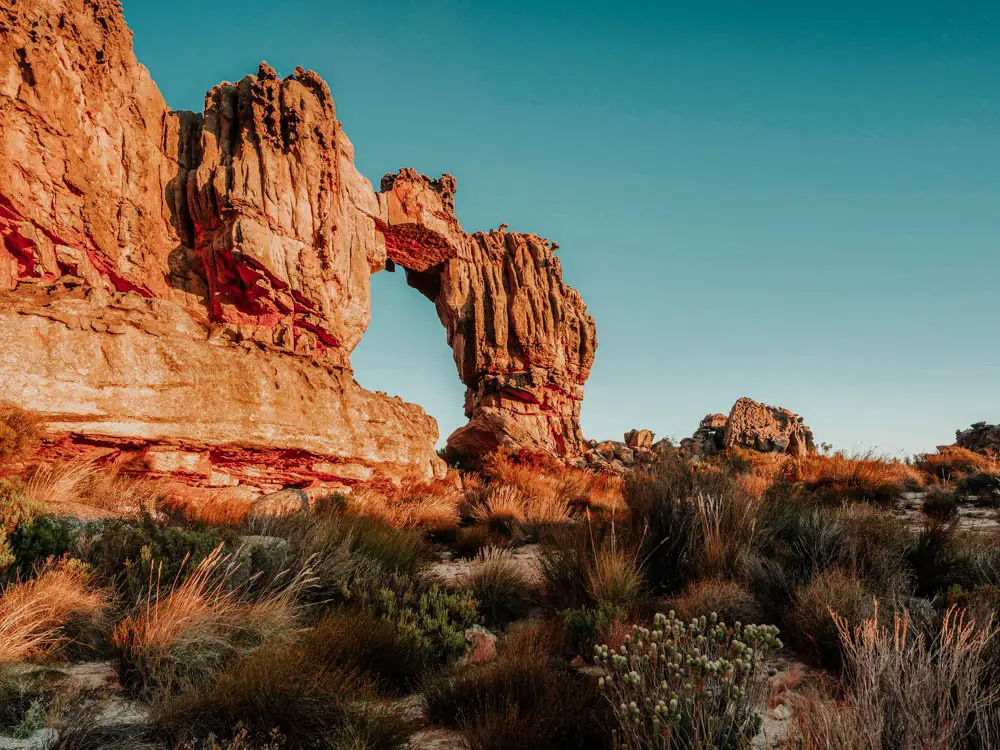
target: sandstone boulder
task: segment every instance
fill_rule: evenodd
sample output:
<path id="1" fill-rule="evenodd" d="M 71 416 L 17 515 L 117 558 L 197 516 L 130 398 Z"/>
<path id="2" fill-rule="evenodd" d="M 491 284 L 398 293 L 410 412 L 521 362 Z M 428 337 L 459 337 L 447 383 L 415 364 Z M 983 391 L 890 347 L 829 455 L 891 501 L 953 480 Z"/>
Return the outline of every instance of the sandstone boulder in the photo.
<path id="1" fill-rule="evenodd" d="M 728 416 L 723 414 L 710 414 L 703 418 L 693 436 L 681 441 L 681 448 L 692 454 L 709 456 L 731 448 L 737 448 L 762 452 L 773 452 L 801 456 L 815 453 L 816 449 L 812 432 L 803 422 L 802 418 L 787 409 L 771 406 L 745 397 L 737 400 Z"/>
<path id="2" fill-rule="evenodd" d="M 644 449 L 651 448 L 653 444 L 654 435 L 651 431 L 644 429 L 639 430 L 633 429 L 626 433 L 624 437 L 626 445 L 633 449 Z"/>

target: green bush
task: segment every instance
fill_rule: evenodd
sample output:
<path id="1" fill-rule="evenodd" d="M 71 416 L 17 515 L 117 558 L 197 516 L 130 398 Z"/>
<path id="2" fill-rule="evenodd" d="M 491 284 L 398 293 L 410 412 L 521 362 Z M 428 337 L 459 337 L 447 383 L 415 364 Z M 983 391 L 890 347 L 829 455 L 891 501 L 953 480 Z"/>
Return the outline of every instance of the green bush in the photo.
<path id="1" fill-rule="evenodd" d="M 475 622 L 479 605 L 471 592 L 464 589 L 450 590 L 435 583 L 426 588 L 412 583 L 404 588 L 384 588 L 379 591 L 375 604 L 376 611 L 385 619 L 395 624 L 398 629 L 410 642 L 426 664 L 445 664 L 463 654 L 466 648 L 465 630 Z"/>
<path id="2" fill-rule="evenodd" d="M 639 749 L 744 748 L 760 728 L 761 718 L 757 711 L 765 703 L 769 656 L 781 646 L 776 627 L 722 623 L 714 613 L 684 623 L 671 614 L 655 616 L 652 629 L 636 626 L 617 653 L 606 646 L 595 647 L 595 662 L 607 671 L 598 681 L 617 717 L 618 747 Z"/>
<path id="3" fill-rule="evenodd" d="M 602 604 L 594 608 L 586 607 L 563 610 L 562 616 L 565 632 L 566 645 L 572 654 L 584 654 L 589 652 L 597 642 L 599 638 L 606 637 L 614 626 L 624 621 L 627 615 L 625 611 L 614 605 Z"/>
<path id="4" fill-rule="evenodd" d="M 58 557 L 78 552 L 78 544 L 81 534 L 82 524 L 74 519 L 49 516 L 37 516 L 20 525 L 10 538 L 10 545 L 16 560 L 16 569 L 19 574 L 26 575 L 37 564 L 51 557 Z"/>
<path id="5" fill-rule="evenodd" d="M 221 544 L 228 542 L 232 548 L 236 537 L 208 528 L 202 530 L 160 525 L 149 517 L 140 522 L 117 520 L 88 526 L 89 543 L 83 557 L 95 567 L 100 574 L 113 581 L 126 599 L 133 600 L 144 596 L 151 583 L 167 586 L 188 574 Z"/>

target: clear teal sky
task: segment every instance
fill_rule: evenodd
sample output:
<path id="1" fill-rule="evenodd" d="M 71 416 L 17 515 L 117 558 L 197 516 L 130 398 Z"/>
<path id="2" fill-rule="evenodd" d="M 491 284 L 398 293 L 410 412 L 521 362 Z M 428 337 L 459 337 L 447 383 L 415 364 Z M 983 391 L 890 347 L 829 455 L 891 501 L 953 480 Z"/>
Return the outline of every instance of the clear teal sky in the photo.
<path id="1" fill-rule="evenodd" d="M 996 1 L 884 2 L 489 2 L 485 0 L 215 2 L 124 0 L 137 51 L 172 107 L 201 110 L 204 92 L 220 80 L 237 80 L 266 58 L 283 75 L 302 64 L 327 78 L 362 172 L 373 181 L 403 166 L 458 176 L 458 216 L 468 231 L 505 224 L 559 241 L 566 281 L 579 288 L 598 324 L 599 350 L 584 404 L 583 425 L 587 437 L 612 438 L 637 425 L 677 438 L 691 433 L 705 412 L 726 411 L 743 394 L 803 413 L 819 439 L 848 451 L 917 452 L 951 440 L 955 429 L 981 419 L 1000 422 L 1000 9 Z M 439 420 L 443 436 L 463 422 L 461 386 L 432 306 L 394 273 L 373 277 L 373 323 L 354 357 L 359 383 L 418 402 Z"/>

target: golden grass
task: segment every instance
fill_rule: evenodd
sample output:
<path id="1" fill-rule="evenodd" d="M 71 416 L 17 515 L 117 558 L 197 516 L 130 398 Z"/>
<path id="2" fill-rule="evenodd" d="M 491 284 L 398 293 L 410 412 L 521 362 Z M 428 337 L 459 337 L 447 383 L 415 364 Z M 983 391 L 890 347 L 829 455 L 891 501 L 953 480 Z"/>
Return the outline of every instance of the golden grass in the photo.
<path id="1" fill-rule="evenodd" d="M 106 468 L 89 461 L 72 461 L 58 464 L 44 464 L 35 468 L 29 475 L 25 484 L 25 497 L 45 512 L 70 514 L 84 517 L 88 515 L 119 516 L 135 516 L 154 510 L 165 495 L 164 485 L 157 481 L 127 476 L 112 468 Z"/>
<path id="2" fill-rule="evenodd" d="M 161 498 L 156 509 L 168 516 L 186 521 L 218 526 L 239 526 L 245 523 L 257 500 L 243 495 L 229 494 L 222 492 L 204 499 L 193 499 L 176 492 Z"/>
<path id="3" fill-rule="evenodd" d="M 919 469 L 902 461 L 877 457 L 872 455 L 850 456 L 840 453 L 829 455 L 813 455 L 799 458 L 783 454 L 758 453 L 751 451 L 733 451 L 729 461 L 741 472 L 736 482 L 749 496 L 759 498 L 779 482 L 829 501 L 840 500 L 868 501 L 884 504 L 891 502 L 908 489 L 924 486 L 927 478 Z"/>
<path id="4" fill-rule="evenodd" d="M 200 562 L 184 580 L 175 579 L 168 590 L 161 592 L 159 581 L 151 585 L 146 599 L 134 614 L 120 621 L 112 633 L 112 641 L 118 652 L 119 674 L 124 684 L 134 689 L 174 683 L 181 674 L 198 678 L 207 676 L 232 654 L 248 650 L 263 642 L 293 631 L 299 615 L 296 597 L 309 580 L 309 570 L 304 571 L 286 584 L 252 600 L 244 598 L 240 589 L 230 585 L 239 567 L 232 555 L 223 554 L 221 545 Z"/>
<path id="5" fill-rule="evenodd" d="M 973 473 L 981 473 L 1000 476 L 1000 460 L 979 454 L 970 450 L 956 446 L 941 446 L 935 454 L 924 454 L 918 457 L 916 463 L 918 467 L 937 479 L 948 480 L 958 479 L 965 475 Z"/>
<path id="6" fill-rule="evenodd" d="M 464 499 L 461 491 L 451 483 L 409 483 L 388 491 L 369 488 L 359 490 L 347 498 L 347 509 L 351 514 L 376 518 L 395 528 L 419 528 L 432 531 L 438 531 L 457 527 L 460 519 L 459 509 Z"/>
<path id="7" fill-rule="evenodd" d="M 0 591 L 0 665 L 43 656 L 58 648 L 65 640 L 64 628 L 71 620 L 79 618 L 98 618 L 108 604 L 108 593 L 91 586 L 83 569 L 78 565 L 63 563 L 49 563 L 39 570 L 36 578 L 10 584 Z"/>

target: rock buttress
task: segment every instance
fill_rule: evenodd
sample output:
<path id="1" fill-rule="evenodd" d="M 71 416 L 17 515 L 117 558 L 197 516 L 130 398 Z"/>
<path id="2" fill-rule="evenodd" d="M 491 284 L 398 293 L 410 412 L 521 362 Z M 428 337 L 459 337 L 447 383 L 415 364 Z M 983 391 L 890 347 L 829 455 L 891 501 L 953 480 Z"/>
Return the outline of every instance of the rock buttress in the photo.
<path id="1" fill-rule="evenodd" d="M 370 272 L 385 267 L 385 237 L 377 229 L 378 197 L 353 166 L 353 150 L 336 118 L 330 90 L 317 75 L 301 70 L 282 81 L 266 64 L 254 75 L 209 91 L 204 114 L 169 111 L 145 68 L 137 63 L 119 3 L 109 0 L 36 0 L 4 4 L 0 12 L 0 371 L 4 398 L 46 416 L 54 445 L 67 457 L 76 449 L 114 460 L 147 461 L 202 485 L 252 480 L 247 468 L 258 456 L 257 482 L 358 481 L 374 474 L 431 476 L 444 468 L 435 454 L 436 424 L 419 407 L 366 391 L 354 382 L 348 357 L 370 320 Z"/>
<path id="2" fill-rule="evenodd" d="M 454 215 L 455 180 L 448 175 L 434 181 L 408 169 L 383 178 L 380 196 L 381 222 L 389 259 L 407 269 L 407 282 L 433 301 L 446 333 L 460 377 L 467 387 L 465 410 L 469 423 L 448 437 L 449 452 L 473 459 L 499 446 L 547 452 L 561 457 L 581 456 L 585 449 L 579 421 L 584 385 L 592 366 L 597 345 L 595 325 L 578 292 L 564 283 L 555 244 L 533 234 L 509 232 L 504 227 L 489 233 L 465 234 Z"/>

